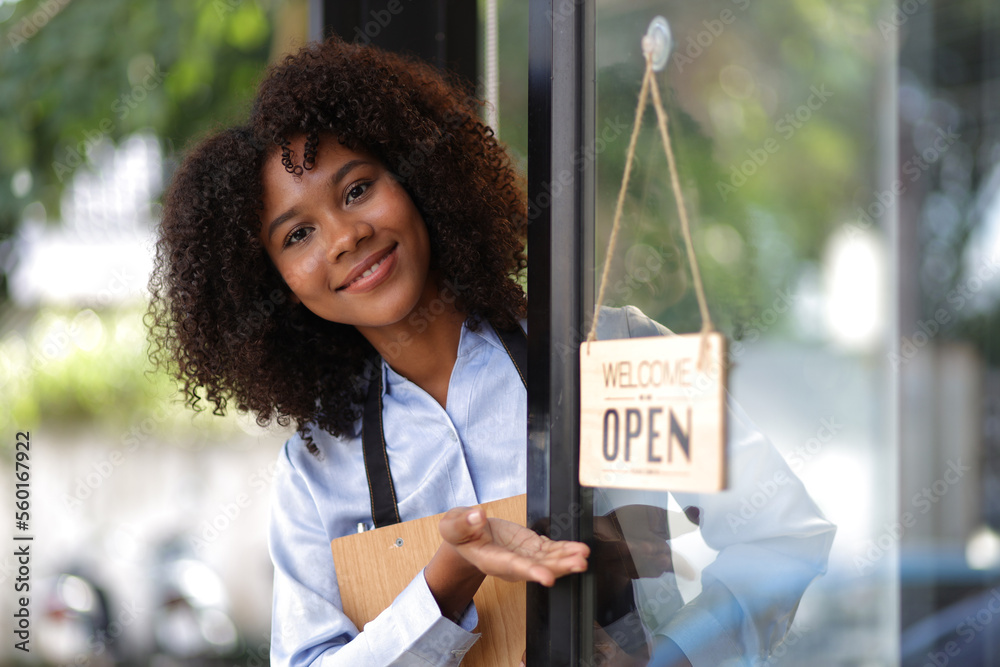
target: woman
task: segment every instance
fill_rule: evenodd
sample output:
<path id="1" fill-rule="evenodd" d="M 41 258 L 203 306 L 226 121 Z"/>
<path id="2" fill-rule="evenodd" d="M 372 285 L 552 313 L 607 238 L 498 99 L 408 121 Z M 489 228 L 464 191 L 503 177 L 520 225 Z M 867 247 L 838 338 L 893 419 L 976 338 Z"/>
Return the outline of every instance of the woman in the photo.
<path id="1" fill-rule="evenodd" d="M 207 400 L 218 413 L 234 402 L 238 410 L 254 410 L 260 423 L 295 421 L 298 431 L 282 451 L 275 480 L 269 543 L 275 566 L 272 659 L 276 664 L 305 664 L 335 655 L 338 664 L 404 664 L 415 655 L 439 665 L 458 660 L 475 640 L 476 612 L 470 601 L 486 574 L 552 585 L 556 577 L 586 569 L 586 545 L 555 541 L 464 507 L 525 492 L 525 388 L 497 333 L 521 335 L 526 299 L 517 277 L 524 268 L 525 201 L 518 177 L 501 146 L 478 118 L 478 105 L 427 65 L 335 40 L 307 48 L 271 70 L 262 84 L 248 126 L 219 132 L 188 153 L 166 196 L 152 292 L 151 325 L 162 345 L 152 355 L 163 364 L 175 359 L 192 408 Z M 361 444 L 361 406 L 376 383 L 398 517 L 404 521 L 450 510 L 441 524 L 444 545 L 394 604 L 360 633 L 342 613 L 328 542 L 373 521 Z"/>

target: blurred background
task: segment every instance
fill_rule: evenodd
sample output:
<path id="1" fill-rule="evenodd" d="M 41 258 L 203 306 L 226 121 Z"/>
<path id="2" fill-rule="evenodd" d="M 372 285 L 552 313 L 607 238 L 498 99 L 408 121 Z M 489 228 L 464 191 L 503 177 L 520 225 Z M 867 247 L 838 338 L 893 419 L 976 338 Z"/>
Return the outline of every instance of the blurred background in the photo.
<path id="1" fill-rule="evenodd" d="M 277 451 L 287 434 L 260 430 L 249 416 L 214 417 L 182 409 L 174 381 L 149 371 L 143 314 L 161 193 L 183 148 L 200 135 L 245 117 L 256 82 L 267 63 L 305 43 L 308 11 L 305 1 L 210 0 L 175 2 L 0 1 L 0 363 L 0 422 L 4 434 L 1 507 L 8 518 L 14 510 L 14 432 L 30 431 L 31 513 L 27 534 L 31 534 L 31 653 L 16 651 L 8 636 L 0 647 L 0 663 L 104 665 L 266 664 L 269 642 L 271 570 L 265 539 L 269 486 Z M 0 557 L 0 610 L 12 619 L 18 563 L 6 547 Z"/>
<path id="2" fill-rule="evenodd" d="M 676 50 L 661 79 L 708 298 L 716 323 L 731 339 L 731 391 L 789 462 L 838 531 L 828 573 L 808 590 L 775 665 L 1000 664 L 1000 592 L 1000 168 L 1000 5 L 990 0 L 793 0 L 765 3 L 754 0 L 601 0 L 596 3 L 597 135 L 590 155 L 597 163 L 597 258 L 602 263 L 642 72 L 639 38 L 655 14 L 669 18 Z M 441 8 L 465 17 L 463 55 L 438 51 L 489 104 L 483 112 L 522 169 L 527 151 L 527 3 L 521 0 L 439 3 L 400 1 L 408 20 L 394 23 L 386 2 L 360 2 L 351 16 L 336 14 L 342 3 L 299 0 L 192 0 L 152 3 L 129 0 L 0 0 L 0 413 L 4 517 L 14 512 L 14 433 L 31 432 L 32 652 L 24 655 L 5 639 L 0 657 L 4 664 L 267 664 L 271 572 L 264 535 L 272 465 L 288 432 L 259 429 L 247 415 L 194 415 L 178 406 L 175 383 L 148 370 L 142 317 L 160 194 L 185 146 L 208 131 L 243 119 L 262 69 L 336 21 L 345 38 L 377 41 L 421 19 L 441 21 L 441 43 L 459 43 Z M 701 326 L 651 111 L 647 112 L 610 279 L 609 305 L 633 304 L 679 333 Z M 5 548 L 0 563 L 0 615 L 13 614 L 17 559 Z"/>

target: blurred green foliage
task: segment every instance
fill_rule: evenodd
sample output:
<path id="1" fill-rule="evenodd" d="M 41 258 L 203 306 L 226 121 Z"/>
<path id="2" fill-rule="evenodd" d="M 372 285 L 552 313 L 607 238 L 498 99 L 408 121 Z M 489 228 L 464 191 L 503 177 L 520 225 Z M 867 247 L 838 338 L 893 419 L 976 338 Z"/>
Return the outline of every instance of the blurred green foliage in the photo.
<path id="1" fill-rule="evenodd" d="M 144 309 L 141 303 L 133 307 L 99 312 L 89 309 L 41 308 L 26 325 L 8 331 L 0 341 L 0 423 L 23 430 L 54 424 L 99 425 L 106 432 L 126 434 L 138 427 L 140 436 L 148 437 L 154 434 L 161 440 L 176 440 L 182 445 L 197 431 L 199 442 L 208 437 L 222 437 L 236 432 L 240 423 L 249 424 L 249 419 L 230 415 L 228 419 L 218 419 L 209 412 L 195 413 L 183 405 L 177 383 L 163 372 L 153 372 L 147 358 L 147 332 L 142 320 Z"/>
<path id="2" fill-rule="evenodd" d="M 0 195 L 0 244 L 14 233 L 26 205 L 36 201 L 43 203 L 49 220 L 58 220 L 60 196 L 72 173 L 86 161 L 88 149 L 103 137 L 115 142 L 140 130 L 150 130 L 163 141 L 167 155 L 219 123 L 236 120 L 245 110 L 269 54 L 273 8 L 268 0 L 177 0 L 150 2 L 127 0 L 21 0 L 0 4 L 0 41 Z M 9 243 L 0 248 L 0 304 L 7 299 L 6 279 L 12 264 Z"/>
<path id="3" fill-rule="evenodd" d="M 597 128 L 628 126 L 597 153 L 597 268 L 603 262 L 644 66 L 638 42 L 653 15 L 663 13 L 669 20 L 675 43 L 670 62 L 659 75 L 696 251 L 716 327 L 737 338 L 774 300 L 779 290 L 795 291 L 804 272 L 817 269 L 830 234 L 855 220 L 855 207 L 874 195 L 880 161 L 878 111 L 885 76 L 884 63 L 893 46 L 877 30 L 877 21 L 892 5 L 882 0 L 801 0 L 780 4 L 741 0 L 717 0 L 695 3 L 666 3 L 657 9 L 610 0 L 598 3 L 597 48 Z M 644 117 L 607 301 L 612 305 L 631 303 L 678 332 L 696 331 L 701 324 L 667 166 L 650 105 Z M 788 331 L 788 322 L 778 321 L 771 332 Z M 786 117 L 799 111 L 800 119 L 789 122 Z"/>
<path id="4" fill-rule="evenodd" d="M 0 205 L 0 311 L 8 299 L 6 280 L 14 261 L 11 241 L 27 205 L 40 202 L 50 223 L 60 219 L 60 196 L 77 170 L 89 168 L 88 153 L 99 141 L 116 143 L 140 131 L 155 134 L 169 159 L 195 137 L 244 117 L 257 82 L 271 54 L 278 15 L 292 4 L 278 0 L 174 0 L 161 2 L 56 0 L 0 1 Z M 26 429 L 43 423 L 90 424 L 126 434 L 141 424 L 157 432 L 160 439 L 203 437 L 232 433 L 240 417 L 222 420 L 184 408 L 175 381 L 148 368 L 142 303 L 130 308 L 100 311 L 45 307 L 35 312 L 8 311 L 6 331 L 0 343 L 0 422 Z"/>

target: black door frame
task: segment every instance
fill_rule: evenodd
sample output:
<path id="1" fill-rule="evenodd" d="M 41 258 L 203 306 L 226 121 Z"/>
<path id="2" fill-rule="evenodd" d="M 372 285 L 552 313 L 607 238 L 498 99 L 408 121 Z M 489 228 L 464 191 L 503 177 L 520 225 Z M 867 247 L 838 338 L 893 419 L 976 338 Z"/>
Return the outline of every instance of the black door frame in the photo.
<path id="1" fill-rule="evenodd" d="M 592 315 L 594 296 L 594 159 L 586 148 L 593 145 L 595 114 L 595 10 L 593 0 L 531 0 L 529 12 L 528 185 L 529 209 L 528 248 L 528 318 L 529 342 L 528 411 L 528 522 L 534 527 L 547 525 L 552 538 L 591 541 L 591 494 L 578 484 L 579 430 L 579 374 L 578 349 Z M 590 665 L 593 610 L 592 577 L 585 574 L 560 578 L 551 589 L 529 584 L 527 596 L 527 665 Z"/>
<path id="2" fill-rule="evenodd" d="M 478 3 L 470 0 L 309 0 L 309 41 L 320 41 L 334 32 L 347 41 L 374 45 L 387 50 L 414 55 L 441 68 L 458 74 L 471 85 L 476 84 L 480 57 Z"/>

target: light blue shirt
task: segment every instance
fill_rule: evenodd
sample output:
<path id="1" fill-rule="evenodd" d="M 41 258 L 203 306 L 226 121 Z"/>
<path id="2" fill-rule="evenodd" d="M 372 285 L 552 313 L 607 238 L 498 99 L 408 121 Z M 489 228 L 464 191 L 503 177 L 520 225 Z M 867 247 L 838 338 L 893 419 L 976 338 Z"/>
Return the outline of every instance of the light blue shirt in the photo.
<path id="1" fill-rule="evenodd" d="M 385 611 L 359 631 L 343 613 L 330 547 L 332 539 L 356 532 L 359 522 L 371 526 L 371 507 L 358 428 L 358 437 L 337 438 L 316 428 L 311 434 L 322 456 L 312 456 L 299 436 L 293 436 L 280 452 L 272 493 L 269 546 L 274 567 L 271 660 L 275 666 L 457 665 L 476 640 L 477 613 L 471 603 L 457 624 L 442 616 L 421 571 Z M 768 651 L 785 634 L 801 590 L 792 585 L 790 593 L 761 595 L 754 588 L 763 578 L 790 567 L 805 584 L 823 571 L 834 532 L 774 448 L 752 426 L 740 410 L 734 418 L 730 404 L 730 491 L 711 495 L 675 494 L 682 504 L 702 507 L 701 530 L 707 543 L 723 553 L 703 572 L 707 580 L 723 582 L 721 597 L 744 610 L 729 628 L 710 604 L 717 604 L 719 596 L 700 596 L 680 611 L 681 604 L 659 604 L 664 599 L 679 601 L 672 575 L 636 584 L 636 597 L 650 634 L 671 637 L 698 667 Z M 409 520 L 524 493 L 526 485 L 526 390 L 493 329 L 486 322 L 475 332 L 463 325 L 445 407 L 383 362 L 383 421 L 390 464 L 401 520 Z M 792 479 L 751 524 L 734 531 L 725 521 L 756 480 L 770 478 L 779 469 Z M 602 310 L 597 337 L 604 339 L 657 335 L 669 332 L 631 307 Z M 603 498 L 613 506 L 644 500 L 627 492 L 610 492 Z"/>

